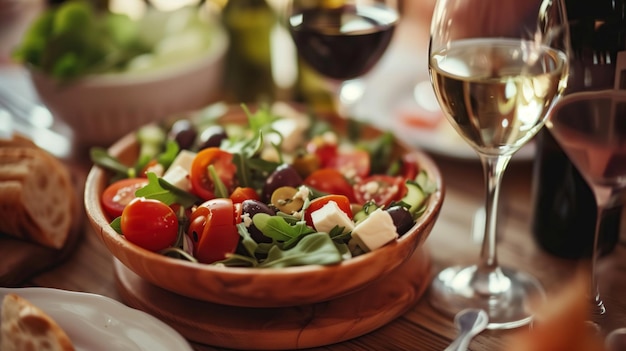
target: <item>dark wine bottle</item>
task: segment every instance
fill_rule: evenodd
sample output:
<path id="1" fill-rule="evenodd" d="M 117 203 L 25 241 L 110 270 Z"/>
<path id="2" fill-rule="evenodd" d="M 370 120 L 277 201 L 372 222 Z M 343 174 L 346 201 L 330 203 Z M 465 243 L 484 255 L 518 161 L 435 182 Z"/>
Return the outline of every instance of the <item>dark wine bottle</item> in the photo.
<path id="1" fill-rule="evenodd" d="M 534 163 L 533 186 L 534 211 L 532 227 L 534 238 L 541 248 L 554 255 L 567 258 L 589 257 L 592 253 L 596 214 L 596 202 L 589 187 L 546 128 L 543 128 L 535 139 L 537 152 Z M 581 91 L 608 89 L 626 89 L 626 13 L 625 0 L 565 0 L 570 30 L 572 52 L 570 62 L 570 73 L 566 94 Z M 601 254 L 609 253 L 615 246 L 619 238 L 622 207 L 618 206 L 606 212 L 603 224 L 600 230 L 599 247 Z"/>

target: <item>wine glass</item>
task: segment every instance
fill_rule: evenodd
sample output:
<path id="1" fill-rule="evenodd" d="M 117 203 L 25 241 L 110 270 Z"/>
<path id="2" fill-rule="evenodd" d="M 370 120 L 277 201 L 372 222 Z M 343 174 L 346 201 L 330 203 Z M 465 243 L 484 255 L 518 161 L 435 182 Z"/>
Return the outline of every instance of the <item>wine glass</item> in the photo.
<path id="1" fill-rule="evenodd" d="M 292 0 L 286 5 L 287 24 L 300 58 L 330 83 L 335 99 L 335 106 L 339 115 L 345 117 L 349 115 L 348 106 L 355 101 L 363 90 L 362 83 L 357 79 L 373 68 L 382 56 L 390 42 L 399 17 L 397 0 Z"/>
<path id="2" fill-rule="evenodd" d="M 490 329 L 504 329 L 518 327 L 529 323 L 532 318 L 531 307 L 533 301 L 543 298 L 545 294 L 541 285 L 533 276 L 511 267 L 503 267 L 498 263 L 496 245 L 497 212 L 501 180 L 511 156 L 530 140 L 544 124 L 548 112 L 565 88 L 568 72 L 569 33 L 561 0 L 506 0 L 496 1 L 474 0 L 437 0 L 432 18 L 429 48 L 429 70 L 434 91 L 445 116 L 462 138 L 477 152 L 484 170 L 486 195 L 484 232 L 479 262 L 473 265 L 448 267 L 437 274 L 431 284 L 430 301 L 434 307 L 450 315 L 467 308 L 480 308 L 488 312 Z"/>
<path id="3" fill-rule="evenodd" d="M 626 90 L 601 90 L 599 91 L 579 92 L 564 96 L 550 114 L 546 125 L 555 139 L 591 188 L 596 200 L 597 212 L 593 249 L 590 261 L 590 292 L 591 312 L 594 319 L 606 313 L 606 309 L 600 296 L 595 268 L 597 259 L 600 253 L 599 242 L 599 228 L 606 211 L 621 204 L 623 192 L 626 187 Z"/>

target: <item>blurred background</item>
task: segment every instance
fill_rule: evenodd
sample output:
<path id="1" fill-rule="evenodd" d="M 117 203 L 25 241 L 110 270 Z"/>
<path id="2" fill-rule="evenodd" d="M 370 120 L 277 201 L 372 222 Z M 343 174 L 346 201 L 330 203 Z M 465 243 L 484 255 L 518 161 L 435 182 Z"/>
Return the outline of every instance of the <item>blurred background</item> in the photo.
<path id="1" fill-rule="evenodd" d="M 49 10 L 67 5 L 70 1 L 49 0 L 0 0 L 0 107 L 9 112 L 13 119 L 29 120 L 27 128 L 43 128 L 67 135 L 87 127 L 76 124 L 90 119 L 100 133 L 115 122 L 107 121 L 97 124 L 94 111 L 79 105 L 79 99 L 88 102 L 102 113 L 112 105 L 128 103 L 120 100 L 120 95 L 133 97 L 135 105 L 126 105 L 125 109 L 145 112 L 119 116 L 120 121 L 136 120 L 137 124 L 180 111 L 195 109 L 217 100 L 235 103 L 251 103 L 281 101 L 301 102 L 319 110 L 335 109 L 333 92 L 326 81 L 298 58 L 291 38 L 283 22 L 282 15 L 286 0 L 70 0 L 74 2 L 88 2 L 99 12 L 111 17 L 111 32 L 95 35 L 78 43 L 56 43 L 58 47 L 77 52 L 71 60 L 57 52 L 56 66 L 52 70 L 43 59 L 41 66 L 60 75 L 65 80 L 90 80 L 90 87 L 70 90 L 63 97 L 28 59 L 35 57 L 41 60 L 42 54 L 27 50 L 41 45 L 42 38 L 55 29 L 32 30 Z M 341 102 L 350 106 L 351 117 L 366 120 L 381 128 L 397 130 L 401 136 L 418 146 L 424 146 L 438 152 L 451 152 L 456 157 L 474 158 L 472 151 L 455 138 L 441 138 L 439 133 L 454 136 L 447 123 L 440 123 L 442 119 L 428 80 L 427 63 L 428 28 L 434 1 L 406 1 L 400 1 L 400 20 L 389 48 L 376 66 L 361 79 L 341 90 Z M 209 33 L 209 46 L 215 45 L 214 33 L 223 31 L 229 40 L 225 52 L 211 67 L 191 72 L 184 82 L 191 82 L 192 78 L 201 82 L 176 85 L 175 80 L 129 90 L 116 87 L 117 93 L 94 91 L 93 102 L 85 91 L 103 83 L 97 77 L 106 76 L 108 86 L 114 81 L 123 81 L 128 89 L 130 75 L 135 86 L 138 80 L 164 80 L 162 71 L 177 66 L 194 66 L 193 57 L 206 53 L 199 35 L 204 30 Z M 122 54 L 117 55 L 118 60 L 81 71 L 82 59 L 89 56 L 117 57 L 109 53 L 119 51 L 102 37 L 110 36 L 119 41 L 131 42 L 131 35 L 135 30 L 142 39 L 149 36 L 154 49 L 133 47 L 135 58 L 124 61 L 124 70 L 119 70 Z M 67 26 L 70 33 L 88 33 L 96 16 L 81 20 L 80 16 L 70 13 Z M 155 102 L 166 100 L 175 91 L 179 92 L 178 102 L 194 94 L 199 95 L 200 89 L 205 98 L 163 106 L 155 106 Z M 180 14 L 190 9 L 203 15 L 201 22 Z M 98 50 L 99 54 L 88 53 L 85 48 L 90 46 Z M 137 29 L 127 23 L 127 19 L 140 23 Z M 26 130 L 25 126 L 17 126 L 14 121 L 13 129 Z M 109 144 L 113 139 L 104 139 L 98 144 Z M 9 119 L 4 114 L 0 111 L 0 121 Z M 20 107 L 11 106 L 16 100 L 20 101 Z M 120 114 L 119 108 L 108 115 Z M 32 117 L 35 109 L 40 116 Z"/>

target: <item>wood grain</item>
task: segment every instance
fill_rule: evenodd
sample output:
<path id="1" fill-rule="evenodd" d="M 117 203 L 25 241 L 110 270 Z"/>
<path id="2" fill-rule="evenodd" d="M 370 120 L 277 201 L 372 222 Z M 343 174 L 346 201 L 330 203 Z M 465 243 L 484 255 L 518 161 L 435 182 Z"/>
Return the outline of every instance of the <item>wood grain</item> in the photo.
<path id="1" fill-rule="evenodd" d="M 420 247 L 409 260 L 386 277 L 354 293 L 326 302 L 279 308 L 250 308 L 220 305 L 186 298 L 149 284 L 116 260 L 114 264 L 118 287 L 124 302 L 133 307 L 146 311 L 169 324 L 194 343 L 200 344 L 249 350 L 291 350 L 333 344 L 363 335 L 381 327 L 408 311 L 424 294 L 431 279 L 431 267 L 428 252 Z"/>
<path id="2" fill-rule="evenodd" d="M 532 163 L 512 163 L 503 183 L 502 200 L 502 224 L 499 238 L 498 253 L 500 261 L 505 264 L 525 269 L 536 276 L 550 293 L 564 284 L 582 262 L 557 258 L 544 252 L 535 243 L 529 230 L 532 216 L 531 198 L 531 185 Z M 434 272 L 447 265 L 473 262 L 477 260 L 480 248 L 471 235 L 472 222 L 475 211 L 483 204 L 482 171 L 478 162 L 467 162 L 441 157 L 434 157 L 446 183 L 446 195 L 440 216 L 426 242 Z M 427 298 L 423 297 L 399 317 L 377 329 L 358 337 L 326 346 L 312 347 L 306 350 L 355 351 L 371 350 L 408 351 L 440 351 L 451 341 L 456 332 L 452 319 L 439 313 L 430 306 Z M 24 285 L 35 285 L 96 293 L 122 300 L 122 296 L 116 286 L 113 261 L 110 255 L 88 223 L 83 223 L 84 240 L 79 243 L 77 252 L 66 262 L 27 281 Z M 599 271 L 601 290 L 608 312 L 600 324 L 607 331 L 626 325 L 626 233 L 622 230 L 620 242 L 614 251 L 600 260 Z M 506 339 L 516 331 L 484 331 L 470 345 L 471 351 L 483 351 L 506 350 Z M 200 351 L 225 351 L 233 348 L 193 343 L 194 349 Z M 81 166 L 89 165 L 86 160 Z"/>

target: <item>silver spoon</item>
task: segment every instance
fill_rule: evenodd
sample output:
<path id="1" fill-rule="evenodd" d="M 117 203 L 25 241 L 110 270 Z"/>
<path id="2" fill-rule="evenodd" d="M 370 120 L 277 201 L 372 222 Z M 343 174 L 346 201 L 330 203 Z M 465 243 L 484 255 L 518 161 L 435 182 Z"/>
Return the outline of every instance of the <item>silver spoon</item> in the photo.
<path id="1" fill-rule="evenodd" d="M 476 309 L 466 309 L 457 313 L 454 320 L 455 324 L 459 328 L 459 333 L 457 337 L 444 351 L 466 351 L 472 338 L 476 336 L 486 328 L 488 324 L 488 315 L 484 310 Z"/>

